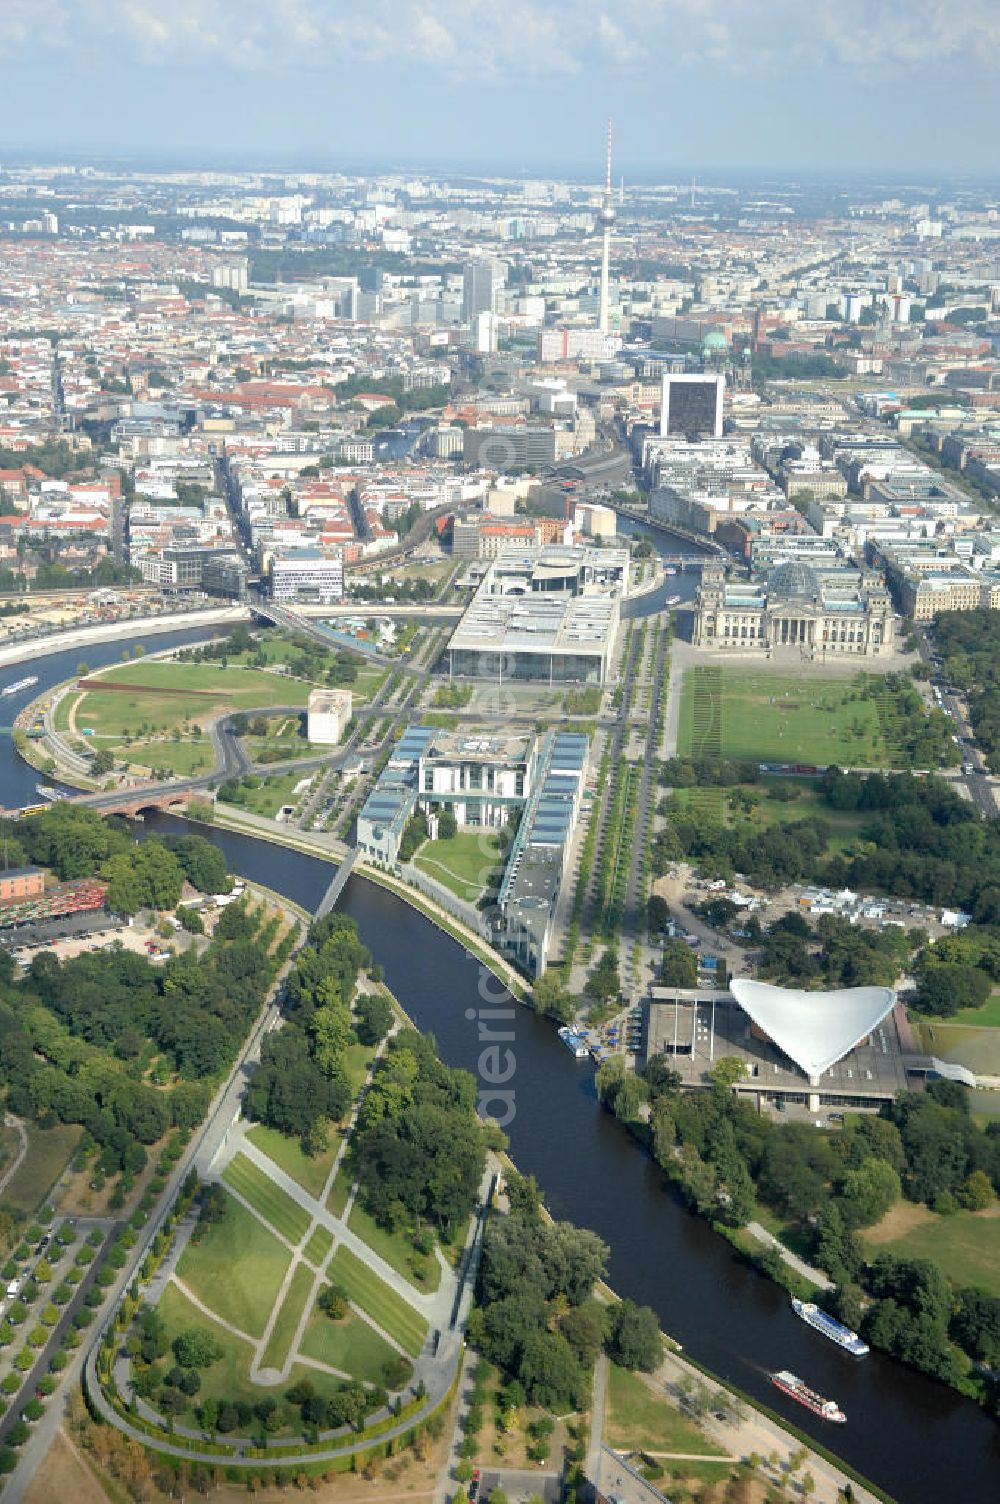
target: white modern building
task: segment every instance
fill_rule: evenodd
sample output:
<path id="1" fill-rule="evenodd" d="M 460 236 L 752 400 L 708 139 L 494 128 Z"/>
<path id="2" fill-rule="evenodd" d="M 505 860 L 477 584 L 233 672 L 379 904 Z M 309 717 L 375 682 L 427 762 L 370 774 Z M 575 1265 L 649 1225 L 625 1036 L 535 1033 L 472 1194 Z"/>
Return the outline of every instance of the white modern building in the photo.
<path id="1" fill-rule="evenodd" d="M 336 745 L 340 743 L 352 715 L 352 694 L 350 690 L 338 688 L 314 690 L 310 693 L 307 704 L 307 738 L 309 742 L 324 745 Z"/>
<path id="2" fill-rule="evenodd" d="M 309 601 L 325 604 L 338 600 L 343 596 L 343 558 L 340 549 L 326 554 L 317 549 L 304 548 L 288 554 L 272 556 L 270 567 L 271 595 L 278 602 Z"/>

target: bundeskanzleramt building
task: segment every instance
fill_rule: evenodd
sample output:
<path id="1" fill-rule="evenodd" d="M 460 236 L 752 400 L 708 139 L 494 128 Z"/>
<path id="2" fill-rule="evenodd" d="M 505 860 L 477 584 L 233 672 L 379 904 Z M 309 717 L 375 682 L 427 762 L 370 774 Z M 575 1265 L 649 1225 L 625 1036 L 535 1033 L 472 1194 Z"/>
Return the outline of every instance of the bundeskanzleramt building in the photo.
<path id="1" fill-rule="evenodd" d="M 818 658 L 830 653 L 881 657 L 894 651 L 895 621 L 890 594 L 880 579 L 839 570 L 825 576 L 799 560 L 778 565 L 764 582 L 727 582 L 720 565 L 706 564 L 696 603 L 692 640 L 696 646 L 769 652 L 775 648 L 792 647 Z"/>
<path id="2" fill-rule="evenodd" d="M 357 817 L 357 844 L 363 856 L 381 866 L 396 869 L 405 826 L 418 808 L 430 817 L 448 808 L 462 828 L 501 828 L 516 811 L 521 819 L 508 854 L 490 939 L 532 977 L 544 973 L 550 934 L 572 834 L 582 802 L 589 741 L 579 733 L 511 734 L 493 731 L 455 732 L 408 726 Z"/>

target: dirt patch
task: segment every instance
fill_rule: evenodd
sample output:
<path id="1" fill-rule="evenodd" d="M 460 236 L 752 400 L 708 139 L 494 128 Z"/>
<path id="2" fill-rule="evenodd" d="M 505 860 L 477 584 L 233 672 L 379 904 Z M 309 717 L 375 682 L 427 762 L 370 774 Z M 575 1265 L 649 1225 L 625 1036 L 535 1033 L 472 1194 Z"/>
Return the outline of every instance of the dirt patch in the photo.
<path id="1" fill-rule="evenodd" d="M 188 697 L 215 700 L 219 698 L 217 691 L 157 685 L 140 684 L 102 678 L 86 678 L 78 681 L 78 688 L 82 691 L 117 692 L 146 695 L 158 697 Z"/>
<path id="2" fill-rule="evenodd" d="M 55 1500 L 72 1500 L 74 1504 L 108 1504 L 109 1496 L 98 1481 L 87 1462 L 61 1428 L 57 1433 L 51 1447 L 25 1495 L 25 1504 L 51 1504 Z"/>
<path id="3" fill-rule="evenodd" d="M 878 1245 L 890 1242 L 907 1234 L 930 1221 L 935 1220 L 935 1214 L 924 1204 L 901 1200 L 895 1204 L 879 1223 L 872 1227 L 865 1229 L 863 1235 L 865 1242 Z"/>
<path id="4" fill-rule="evenodd" d="M 104 1190 L 93 1190 L 90 1183 L 94 1177 L 97 1163 L 97 1154 L 89 1156 L 86 1168 L 72 1175 L 59 1202 L 60 1214 L 74 1217 L 127 1216 L 134 1210 L 156 1172 L 156 1162 L 171 1136 L 172 1129 L 153 1145 L 145 1146 L 148 1157 L 147 1164 L 137 1177 L 133 1188 L 128 1194 L 121 1209 L 110 1208 L 108 1203 L 117 1183 L 117 1175 L 107 1177 Z"/>

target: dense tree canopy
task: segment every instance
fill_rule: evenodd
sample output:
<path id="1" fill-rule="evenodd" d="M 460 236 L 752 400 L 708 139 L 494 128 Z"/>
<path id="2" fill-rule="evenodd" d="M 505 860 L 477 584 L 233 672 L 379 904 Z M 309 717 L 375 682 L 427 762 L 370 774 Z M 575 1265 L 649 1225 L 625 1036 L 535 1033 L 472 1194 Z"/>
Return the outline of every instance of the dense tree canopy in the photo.
<path id="1" fill-rule="evenodd" d="M 567 1223 L 550 1223 L 544 1218 L 534 1183 L 512 1173 L 509 1179 L 510 1215 L 492 1217 L 487 1227 L 477 1285 L 477 1306 L 469 1323 L 469 1341 L 519 1383 L 531 1400 L 559 1412 L 585 1405 L 589 1386 L 589 1373 L 605 1331 L 605 1316 L 591 1298 L 595 1283 L 603 1277 L 608 1249 L 596 1235 Z"/>
<path id="2" fill-rule="evenodd" d="M 476 1112 L 477 1084 L 469 1073 L 447 1067 L 437 1058 L 434 1041 L 407 1028 L 392 1038 L 360 1107 L 350 1148 L 351 1162 L 361 1186 L 360 1197 L 371 1214 L 386 1227 L 428 1224 L 448 1232 L 459 1229 L 475 1204 L 485 1165 L 485 1136 Z"/>

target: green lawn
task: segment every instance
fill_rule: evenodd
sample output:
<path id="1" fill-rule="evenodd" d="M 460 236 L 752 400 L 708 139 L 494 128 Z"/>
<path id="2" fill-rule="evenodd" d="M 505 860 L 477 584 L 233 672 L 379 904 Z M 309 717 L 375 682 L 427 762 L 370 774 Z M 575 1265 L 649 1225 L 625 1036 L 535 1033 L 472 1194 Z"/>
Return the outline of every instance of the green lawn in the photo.
<path id="1" fill-rule="evenodd" d="M 381 1383 L 387 1365 L 399 1361 L 399 1354 L 362 1318 L 350 1310 L 342 1320 L 334 1321 L 318 1310 L 314 1310 L 300 1346 L 300 1353 L 369 1383 Z"/>
<path id="2" fill-rule="evenodd" d="M 235 1190 L 279 1232 L 293 1244 L 299 1243 L 309 1226 L 311 1219 L 308 1213 L 261 1170 L 243 1154 L 237 1154 L 223 1173 L 223 1179 Z"/>
<path id="3" fill-rule="evenodd" d="M 268 776 L 264 774 L 258 775 L 262 780 L 259 786 L 254 788 L 243 788 L 243 797 L 240 803 L 233 803 L 227 806 L 235 810 L 243 810 L 273 819 L 283 806 L 295 804 L 299 796 L 295 795 L 294 790 L 302 781 L 316 775 L 308 770 L 292 769 L 286 772 Z"/>
<path id="4" fill-rule="evenodd" d="M 350 1174 L 343 1164 L 339 1168 L 327 1199 L 327 1209 L 336 1216 L 342 1218 L 348 1201 L 353 1182 Z"/>
<path id="5" fill-rule="evenodd" d="M 981 1007 L 963 1009 L 952 1015 L 946 1020 L 950 1024 L 971 1026 L 981 1028 L 1000 1028 L 1000 990 L 995 990 Z"/>
<path id="6" fill-rule="evenodd" d="M 691 1453 L 708 1457 L 724 1455 L 721 1448 L 710 1440 L 679 1408 L 651 1390 L 640 1377 L 611 1363 L 609 1367 L 604 1430 L 604 1441 L 616 1450 L 627 1452 L 638 1450 L 654 1452 Z"/>
<path id="7" fill-rule="evenodd" d="M 158 1310 L 166 1323 L 168 1339 L 194 1326 L 210 1329 L 224 1351 L 222 1357 L 208 1368 L 201 1371 L 202 1387 L 195 1401 L 199 1404 L 206 1399 L 244 1401 L 252 1405 L 269 1395 L 281 1400 L 281 1391 L 255 1384 L 249 1378 L 249 1368 L 253 1353 L 251 1347 L 222 1327 L 208 1321 L 202 1312 L 192 1305 L 175 1285 L 168 1284 L 158 1304 Z M 289 1374 L 288 1387 L 308 1378 L 318 1395 L 331 1397 L 343 1388 L 343 1382 L 319 1370 L 296 1363 Z M 301 1430 L 297 1410 L 291 1410 L 297 1432 Z M 193 1424 L 193 1412 L 189 1411 L 183 1419 L 186 1424 Z"/>
<path id="8" fill-rule="evenodd" d="M 83 1131 L 78 1125 L 61 1125 L 44 1129 L 30 1122 L 26 1125 L 28 1149 L 23 1161 L 0 1196 L 0 1206 L 25 1216 L 32 1216 L 46 1199 L 75 1152 Z"/>
<path id="9" fill-rule="evenodd" d="M 169 739 L 145 742 L 135 742 L 127 746 L 118 742 L 115 748 L 116 755 L 128 763 L 150 768 L 164 768 L 179 778 L 213 770 L 216 761 L 214 749 L 208 737 L 192 741 L 187 739 L 177 742 Z M 92 743 L 95 749 L 109 744 L 104 738 L 93 738 Z"/>
<path id="10" fill-rule="evenodd" d="M 924 1206 L 911 1203 L 898 1203 L 868 1235 L 862 1234 L 862 1242 L 871 1256 L 884 1250 L 901 1257 L 926 1258 L 935 1262 L 956 1286 L 978 1286 L 1000 1298 L 1000 1218 L 992 1211 L 976 1213 L 963 1211 L 941 1217 Z"/>
<path id="11" fill-rule="evenodd" d="M 311 1296 L 315 1275 L 306 1265 L 299 1263 L 296 1267 L 261 1361 L 261 1367 L 271 1367 L 279 1370 L 284 1367 L 294 1336 Z"/>
<path id="12" fill-rule="evenodd" d="M 299 1141 L 258 1123 L 249 1130 L 248 1138 L 286 1173 L 314 1197 L 319 1197 L 339 1149 L 340 1141 L 339 1136 L 331 1134 L 331 1142 L 327 1150 L 313 1158 L 305 1154 Z"/>
<path id="13" fill-rule="evenodd" d="M 439 1287 L 441 1270 L 435 1254 L 424 1256 L 417 1253 L 408 1239 L 401 1233 L 391 1233 L 380 1227 L 357 1201 L 352 1211 L 347 1225 L 393 1268 L 417 1289 L 424 1293 L 433 1293 Z"/>
<path id="14" fill-rule="evenodd" d="M 111 738 L 147 730 L 169 731 L 187 721 L 197 724 L 226 710 L 247 710 L 281 704 L 306 705 L 310 684 L 259 670 L 230 665 L 151 662 L 136 660 L 117 667 L 101 677 L 106 683 L 136 686 L 131 690 L 88 689 L 75 715 L 77 729 L 91 728 L 97 733 Z"/>
<path id="15" fill-rule="evenodd" d="M 303 1256 L 317 1268 L 321 1266 L 333 1245 L 333 1235 L 327 1227 L 318 1224 L 313 1230 L 303 1250 Z"/>
<path id="16" fill-rule="evenodd" d="M 354 1043 L 348 1046 L 345 1067 L 354 1097 L 356 1098 L 367 1079 L 372 1060 L 375 1054 L 375 1046 Z"/>
<path id="17" fill-rule="evenodd" d="M 444 885 L 459 898 L 472 902 L 481 894 L 499 864 L 500 843 L 494 832 L 482 830 L 458 831 L 452 839 L 425 842 L 415 859 L 415 864 Z"/>
<path id="18" fill-rule="evenodd" d="M 964 1065 L 979 1075 L 1000 1075 L 1000 1027 L 973 1026 L 955 1021 L 960 1017 L 976 1017 L 978 1010 L 965 1010 L 954 1018 L 912 1018 L 924 1051 L 948 1061 Z M 993 1002 L 991 998 L 984 1007 L 984 1012 L 990 1009 Z"/>
<path id="19" fill-rule="evenodd" d="M 891 762 L 880 731 L 876 699 L 860 699 L 851 680 L 811 676 L 807 666 L 801 676 L 774 674 L 749 663 L 745 669 L 693 668 L 685 673 L 681 696 L 678 741 L 679 756 L 745 758 L 752 761 L 799 762 L 822 765 L 833 762 L 853 766 L 883 766 Z"/>
<path id="20" fill-rule="evenodd" d="M 217 1222 L 210 1223 L 200 1242 L 189 1241 L 178 1264 L 177 1274 L 199 1299 L 224 1319 L 254 1337 L 261 1337 L 290 1261 L 290 1255 L 276 1237 L 249 1211 L 227 1195 L 225 1216 Z"/>
<path id="21" fill-rule="evenodd" d="M 356 679 L 353 684 L 347 687 L 351 688 L 355 705 L 371 700 L 388 677 L 389 669 L 382 667 L 367 666 L 359 667 Z"/>
<path id="22" fill-rule="evenodd" d="M 427 1324 L 423 1317 L 399 1295 L 391 1289 L 350 1250 L 342 1246 L 336 1250 L 328 1271 L 332 1281 L 342 1285 L 351 1300 L 414 1357 L 419 1354 L 427 1333 Z"/>
<path id="23" fill-rule="evenodd" d="M 678 806 L 702 822 L 734 828 L 750 826 L 763 830 L 776 824 L 821 819 L 830 829 L 829 851 L 841 851 L 852 845 L 864 829 L 868 816 L 856 812 L 832 810 L 818 793 L 815 780 L 790 777 L 775 777 L 750 785 L 741 785 L 728 789 L 713 786 L 677 788 L 674 793 Z M 739 801 L 744 793 L 756 802 L 750 814 Z"/>

